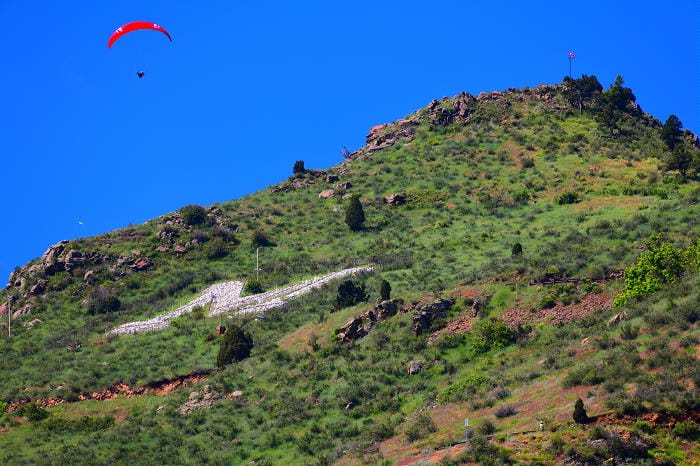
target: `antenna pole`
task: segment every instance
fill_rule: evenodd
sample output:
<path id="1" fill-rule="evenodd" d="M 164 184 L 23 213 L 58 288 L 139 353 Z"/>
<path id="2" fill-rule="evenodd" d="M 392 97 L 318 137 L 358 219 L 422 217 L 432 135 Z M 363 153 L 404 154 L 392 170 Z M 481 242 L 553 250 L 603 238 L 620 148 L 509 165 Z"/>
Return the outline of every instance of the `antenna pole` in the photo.
<path id="1" fill-rule="evenodd" d="M 256 281 L 260 282 L 259 281 L 259 247 L 256 247 Z"/>
<path id="2" fill-rule="evenodd" d="M 8 299 L 8 338 L 11 338 L 11 329 L 12 321 L 11 323 L 12 313 L 12 302 L 14 298 L 14 296 L 13 295 L 9 295 L 7 299 Z"/>

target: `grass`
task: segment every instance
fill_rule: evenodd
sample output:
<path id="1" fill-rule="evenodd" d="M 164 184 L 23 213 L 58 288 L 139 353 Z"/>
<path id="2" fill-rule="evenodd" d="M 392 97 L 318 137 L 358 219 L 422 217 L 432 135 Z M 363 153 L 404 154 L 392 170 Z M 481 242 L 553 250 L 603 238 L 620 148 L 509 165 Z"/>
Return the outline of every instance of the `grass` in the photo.
<path id="1" fill-rule="evenodd" d="M 611 310 L 599 310 L 578 323 L 531 322 L 532 330 L 507 348 L 476 355 L 470 335 L 431 345 L 411 332 L 412 316 L 404 313 L 377 325 L 367 338 L 345 346 L 334 340 L 335 329 L 373 306 L 380 276 L 391 283 L 392 295 L 409 304 L 425 296 L 448 297 L 469 287 L 491 297 L 481 316 L 497 317 L 516 308 L 537 310 L 546 294 L 558 301 L 579 299 L 586 291 L 524 286 L 527 281 L 551 275 L 586 278 L 625 268 L 637 259 L 642 241 L 656 231 L 685 246 L 695 239 L 699 211 L 697 181 L 682 182 L 657 170 L 658 128 L 641 123 L 628 126 L 636 137 L 625 141 L 600 140 L 591 115 L 570 112 L 557 97 L 547 105 L 524 91 L 515 91 L 508 111 L 492 102 L 481 103 L 470 122 L 443 128 L 420 124 L 413 139 L 331 169 L 361 197 L 367 219 L 364 231 L 350 233 L 342 218 L 347 203 L 338 196 L 320 201 L 317 192 L 333 187 L 321 177 L 301 189 L 275 192 L 268 190 L 210 207 L 210 223 L 192 229 L 175 224 L 173 244 L 161 234 L 174 214 L 107 234 L 72 242 L 70 246 L 101 260 L 91 265 L 96 282 L 83 281 L 84 270 L 29 279 L 28 287 L 45 278 L 50 291 L 34 299 L 35 309 L 29 316 L 43 322 L 27 330 L 19 319 L 13 339 L 0 338 L 1 399 L 9 401 L 100 390 L 118 381 L 136 385 L 213 367 L 219 345 L 213 330 L 223 319 L 185 315 L 167 330 L 151 334 L 106 338 L 105 332 L 121 323 L 150 317 L 185 303 L 212 283 L 255 276 L 254 231 L 263 231 L 276 246 L 262 248 L 260 280 L 267 290 L 361 262 L 378 264 L 376 273 L 356 278 L 367 283 L 371 303 L 335 311 L 335 288 L 331 285 L 268 313 L 266 322 L 239 319 L 256 341 L 251 358 L 212 374 L 207 381 L 223 398 L 210 409 L 181 417 L 176 411 L 197 386 L 163 396 L 63 404 L 49 410 L 51 422 L 28 424 L 4 414 L 0 424 L 10 431 L 0 434 L 0 461 L 7 463 L 119 463 L 135 457 L 154 464 L 189 463 L 327 464 L 345 455 L 346 460 L 399 459 L 422 448 L 437 448 L 458 434 L 464 417 L 492 419 L 503 443 L 526 457 L 553 462 L 556 454 L 542 449 L 555 434 L 576 447 L 581 432 L 568 426 L 574 399 L 583 398 L 590 414 L 652 407 L 672 411 L 692 400 L 683 384 L 695 383 L 689 356 L 699 332 L 691 311 L 697 302 L 697 278 L 688 277 L 678 286 L 628 307 L 631 324 L 640 328 L 637 338 L 620 339 L 620 329 L 604 327 Z M 118 295 L 124 306 L 118 313 L 88 316 L 83 301 L 99 285 Z M 429 411 L 439 430 L 414 444 L 404 443 L 406 429 L 421 410 Z M 654 453 L 681 461 L 699 456 L 658 434 Z M 225 227 L 230 233 L 224 258 L 208 259 L 206 240 Z M 576 369 L 601 364 L 602 382 L 590 385 L 574 378 Z M 543 415 L 557 432 L 514 439 L 510 433 L 532 429 Z M 154 264 L 147 271 L 135 272 L 117 261 L 134 257 L 137 249 Z M 410 204 L 388 207 L 381 198 L 397 191 L 409 195 Z M 580 193 L 581 203 L 558 206 L 556 198 L 567 190 Z M 155 252 L 157 246 L 188 245 L 186 254 Z M 78 422 L 84 417 L 116 419 L 112 427 Z M 516 407 L 517 414 L 499 419 L 493 413 L 506 403 Z M 408 377 L 406 363 L 421 359 L 425 371 Z M 236 389 L 244 392 L 244 401 L 234 403 L 225 396 Z M 53 432 L 58 420 L 70 421 L 71 432 Z M 682 383 L 668 383 L 666 370 L 683 375 Z M 643 387 L 639 399 L 625 399 L 626 390 Z M 523 256 L 510 255 L 515 241 L 523 245 Z M 465 314 L 461 299 L 450 318 Z M 668 342 L 679 346 L 673 354 L 662 349 Z M 533 166 L 523 166 L 521 153 L 532 160 Z M 612 283 L 605 290 L 613 294 L 621 285 Z M 623 373 L 625 383 L 612 383 Z M 516 201 L 524 191 L 529 200 Z M 1 290 L 0 303 L 9 291 Z"/>

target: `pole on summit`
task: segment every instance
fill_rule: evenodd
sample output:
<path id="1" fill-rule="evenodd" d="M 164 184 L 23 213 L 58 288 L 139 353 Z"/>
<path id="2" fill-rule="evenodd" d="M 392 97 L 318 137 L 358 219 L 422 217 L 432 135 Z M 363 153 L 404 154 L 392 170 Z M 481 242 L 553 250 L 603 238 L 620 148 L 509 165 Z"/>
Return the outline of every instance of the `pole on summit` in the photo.
<path id="1" fill-rule="evenodd" d="M 569 60 L 569 76 L 571 80 L 572 78 L 572 60 L 575 56 L 573 52 L 571 51 L 568 52 Z"/>

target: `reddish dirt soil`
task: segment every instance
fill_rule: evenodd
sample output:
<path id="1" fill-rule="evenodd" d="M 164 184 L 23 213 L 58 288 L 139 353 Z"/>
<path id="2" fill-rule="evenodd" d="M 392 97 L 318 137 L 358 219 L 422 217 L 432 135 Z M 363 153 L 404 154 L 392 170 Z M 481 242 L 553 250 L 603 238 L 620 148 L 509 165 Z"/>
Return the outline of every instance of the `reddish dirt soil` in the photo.
<path id="1" fill-rule="evenodd" d="M 612 301 L 613 297 L 612 293 L 601 293 L 597 294 L 590 294 L 583 297 L 579 303 L 565 305 L 557 304 L 554 308 L 540 310 L 533 313 L 528 309 L 514 308 L 503 313 L 500 317 L 505 323 L 511 327 L 515 327 L 519 324 L 542 322 L 547 322 L 553 325 L 578 321 L 590 313 L 604 309 L 610 309 L 612 305 Z"/>
<path id="2" fill-rule="evenodd" d="M 107 400 L 119 397 L 124 397 L 126 398 L 147 395 L 163 396 L 173 391 L 186 386 L 203 381 L 208 377 L 210 371 L 200 371 L 189 374 L 175 377 L 149 383 L 137 388 L 133 388 L 126 384 L 121 382 L 117 383 L 110 387 L 103 390 L 90 393 L 82 393 L 78 395 L 78 401 L 93 400 Z M 49 408 L 69 401 L 56 397 L 34 400 L 37 406 L 43 408 Z M 10 404 L 7 411 L 11 413 L 30 400 Z"/>

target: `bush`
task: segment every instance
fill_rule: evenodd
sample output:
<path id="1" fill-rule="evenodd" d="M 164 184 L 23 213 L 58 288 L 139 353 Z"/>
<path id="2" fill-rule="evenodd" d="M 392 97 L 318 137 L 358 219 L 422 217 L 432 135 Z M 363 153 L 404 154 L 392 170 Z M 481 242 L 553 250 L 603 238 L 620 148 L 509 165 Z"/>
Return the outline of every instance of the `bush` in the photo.
<path id="1" fill-rule="evenodd" d="M 30 421 L 34 422 L 43 420 L 49 416 L 49 412 L 48 411 L 37 406 L 34 402 L 28 403 L 22 406 L 14 412 L 16 415 L 26 417 Z"/>
<path id="2" fill-rule="evenodd" d="M 540 300 L 539 305 L 539 309 L 550 309 L 556 306 L 556 302 L 554 298 L 550 295 L 546 295 Z"/>
<path id="3" fill-rule="evenodd" d="M 228 255 L 228 250 L 226 246 L 225 241 L 220 237 L 216 237 L 206 245 L 205 252 L 206 256 L 209 260 L 213 260 L 222 258 Z"/>
<path id="4" fill-rule="evenodd" d="M 220 369 L 233 362 L 237 362 L 249 357 L 253 344 L 251 336 L 238 326 L 233 325 L 224 335 L 218 355 L 216 363 Z"/>
<path id="5" fill-rule="evenodd" d="M 252 237 L 252 245 L 255 247 L 262 247 L 275 246 L 275 243 L 272 242 L 267 235 L 267 234 L 259 230 L 254 230 Z"/>
<path id="6" fill-rule="evenodd" d="M 642 255 L 634 265 L 625 270 L 625 287 L 622 293 L 614 298 L 613 307 L 625 306 L 630 299 L 652 294 L 660 290 L 662 285 L 676 282 L 685 270 L 687 254 L 669 243 L 661 241 L 661 235 L 653 235 L 646 243 L 648 248 L 647 252 Z"/>
<path id="7" fill-rule="evenodd" d="M 207 217 L 206 210 L 201 206 L 192 204 L 184 207 L 179 210 L 181 217 L 184 224 L 192 226 L 201 224 L 205 223 Z"/>
<path id="8" fill-rule="evenodd" d="M 111 291 L 102 287 L 98 287 L 88 299 L 88 314 L 93 315 L 115 312 L 121 308 L 121 302 L 117 297 L 113 295 Z"/>
<path id="9" fill-rule="evenodd" d="M 487 436 L 493 434 L 496 430 L 495 424 L 488 419 L 484 419 L 477 423 L 475 430 L 478 434 Z"/>
<path id="10" fill-rule="evenodd" d="M 484 353 L 492 349 L 497 349 L 506 347 L 515 341 L 515 334 L 506 324 L 499 320 L 493 319 L 483 320 L 476 324 L 470 336 L 473 350 L 477 354 Z"/>
<path id="11" fill-rule="evenodd" d="M 245 285 L 244 288 L 244 292 L 248 294 L 257 294 L 261 293 L 265 290 L 264 289 L 262 285 L 259 281 L 255 280 L 248 280 Z"/>
<path id="12" fill-rule="evenodd" d="M 697 440 L 700 435 L 700 425 L 692 420 L 687 420 L 679 422 L 673 427 L 672 432 L 674 436 L 689 440 Z"/>
<path id="13" fill-rule="evenodd" d="M 500 406 L 495 410 L 494 415 L 498 418 L 502 418 L 511 416 L 517 414 L 517 411 L 513 405 L 509 404 Z"/>
<path id="14" fill-rule="evenodd" d="M 406 428 L 406 437 L 410 443 L 423 438 L 429 434 L 437 431 L 437 426 L 428 413 L 422 413 Z"/>
<path id="15" fill-rule="evenodd" d="M 572 204 L 580 202 L 580 198 L 579 198 L 577 193 L 571 192 L 567 192 L 562 194 L 557 198 L 557 203 L 560 205 Z"/>

